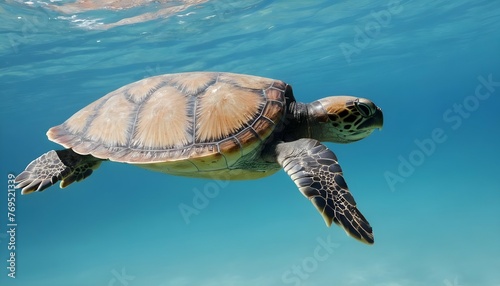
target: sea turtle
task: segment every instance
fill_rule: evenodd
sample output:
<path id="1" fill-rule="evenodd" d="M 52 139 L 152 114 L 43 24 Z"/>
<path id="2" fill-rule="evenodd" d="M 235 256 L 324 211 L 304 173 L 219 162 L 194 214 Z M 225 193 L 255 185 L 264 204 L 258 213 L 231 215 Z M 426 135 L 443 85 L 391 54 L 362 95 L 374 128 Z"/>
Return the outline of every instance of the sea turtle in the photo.
<path id="1" fill-rule="evenodd" d="M 344 228 L 347 234 L 370 245 L 374 242 L 372 228 L 356 206 L 355 201 L 349 191 L 335 154 L 320 142 L 324 141 L 340 143 L 353 142 L 364 138 L 383 125 L 382 110 L 369 100 L 350 96 L 332 96 L 320 99 L 309 104 L 297 102 L 294 97 L 291 86 L 282 81 L 254 76 L 219 72 L 192 72 L 154 76 L 126 85 L 108 94 L 80 110 L 63 123 L 48 130 L 47 135 L 50 140 L 63 146 L 67 149 L 48 152 L 31 162 L 15 180 L 23 194 L 41 191 L 61 180 L 61 188 L 86 178 L 105 160 L 131 164 L 148 169 L 175 175 L 230 180 L 263 178 L 283 168 L 300 190 L 315 206 L 328 226 L 334 222 Z"/>

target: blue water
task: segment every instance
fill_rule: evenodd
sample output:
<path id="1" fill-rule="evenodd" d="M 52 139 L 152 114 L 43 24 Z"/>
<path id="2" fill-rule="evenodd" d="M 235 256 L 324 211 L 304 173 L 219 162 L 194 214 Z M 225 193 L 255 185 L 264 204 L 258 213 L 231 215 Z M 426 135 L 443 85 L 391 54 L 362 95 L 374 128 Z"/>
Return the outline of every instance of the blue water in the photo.
<path id="1" fill-rule="evenodd" d="M 102 10 L 67 15 L 47 9 L 43 5 L 9 1 L 0 2 L 0 92 L 1 173 L 4 195 L 0 196 L 0 285 L 113 285 L 117 286 L 224 285 L 267 285 L 500 286 L 500 182 L 498 178 L 500 135 L 500 6 L 497 1 L 383 1 L 373 5 L 372 1 L 246 1 L 240 4 L 216 0 L 191 6 L 173 15 L 141 23 L 100 30 L 98 26 L 156 10 L 156 4 L 115 12 Z M 46 140 L 46 131 L 89 103 L 120 86 L 153 75 L 198 70 L 225 71 L 282 79 L 292 85 L 297 99 L 306 103 L 328 95 L 349 94 L 370 98 L 385 111 L 385 127 L 360 142 L 344 145 L 326 143 L 338 156 L 347 181 L 359 207 L 374 228 L 375 244 L 369 247 L 349 237 L 337 226 L 326 228 L 321 217 L 283 171 L 262 180 L 225 182 L 182 178 L 151 172 L 126 164 L 106 163 L 86 180 L 62 190 L 57 187 L 27 196 L 16 195 L 15 278 L 8 277 L 9 242 L 7 204 L 8 173 L 19 174 L 32 159 L 59 146 Z M 179 210 L 186 205 L 196 210 L 188 217 Z M 209 194 L 204 201 L 199 194 Z"/>

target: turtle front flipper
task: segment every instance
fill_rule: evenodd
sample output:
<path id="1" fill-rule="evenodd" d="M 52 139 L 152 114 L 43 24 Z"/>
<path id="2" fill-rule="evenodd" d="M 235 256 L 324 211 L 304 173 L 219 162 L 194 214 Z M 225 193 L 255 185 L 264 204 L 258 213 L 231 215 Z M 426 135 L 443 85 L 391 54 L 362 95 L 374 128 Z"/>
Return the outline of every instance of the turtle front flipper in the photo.
<path id="1" fill-rule="evenodd" d="M 21 194 L 28 194 L 36 191 L 40 192 L 56 183 L 57 181 L 61 180 L 60 187 L 64 188 L 76 181 L 77 182 L 86 178 L 92 174 L 92 171 L 98 168 L 102 160 L 96 158 L 90 155 L 80 155 L 69 149 L 66 150 L 50 151 L 44 154 L 30 163 L 22 173 L 15 178 L 16 188 L 22 188 Z"/>
<path id="2" fill-rule="evenodd" d="M 278 162 L 292 179 L 304 196 L 311 200 L 311 201 L 323 217 L 328 227 L 334 222 L 345 230 L 347 234 L 367 244 L 373 244 L 374 240 L 371 226 L 365 218 L 357 208 L 356 203 L 349 191 L 346 183 L 343 177 L 342 170 L 334 153 L 318 141 L 311 139 L 301 139 L 291 142 L 281 143 L 276 146 L 276 153 Z"/>

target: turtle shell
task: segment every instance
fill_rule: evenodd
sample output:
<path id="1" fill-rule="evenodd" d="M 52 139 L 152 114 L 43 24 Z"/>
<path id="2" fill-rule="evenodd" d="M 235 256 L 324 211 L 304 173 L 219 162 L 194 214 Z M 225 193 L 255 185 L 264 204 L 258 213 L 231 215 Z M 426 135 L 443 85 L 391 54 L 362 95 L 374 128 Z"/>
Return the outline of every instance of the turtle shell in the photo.
<path id="1" fill-rule="evenodd" d="M 193 72 L 155 76 L 129 84 L 102 97 L 79 111 L 62 124 L 51 128 L 47 133 L 49 139 L 82 155 L 90 154 L 95 157 L 112 161 L 136 164 L 149 164 L 151 168 L 163 169 L 162 163 L 167 164 L 169 169 L 185 172 L 191 172 L 229 168 L 246 155 L 256 151 L 271 135 L 284 118 L 286 110 L 285 93 L 293 99 L 290 86 L 281 81 L 254 76 L 226 73 L 204 72 Z"/>

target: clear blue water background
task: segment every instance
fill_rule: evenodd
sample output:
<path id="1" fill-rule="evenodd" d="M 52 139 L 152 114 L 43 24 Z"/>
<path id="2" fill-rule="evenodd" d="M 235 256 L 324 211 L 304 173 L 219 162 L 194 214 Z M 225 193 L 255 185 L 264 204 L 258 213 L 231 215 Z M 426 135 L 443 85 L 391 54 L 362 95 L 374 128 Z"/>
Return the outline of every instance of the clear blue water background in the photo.
<path id="1" fill-rule="evenodd" d="M 3 194 L 0 198 L 0 285 L 151 285 L 269 285 L 500 286 L 500 165 L 500 6 L 498 1 L 403 1 L 391 6 L 389 1 L 263 1 L 255 0 L 235 4 L 228 1 L 212 1 L 196 5 L 171 17 L 100 31 L 93 26 L 154 9 L 154 5 L 120 12 L 88 12 L 73 18 L 63 18 L 57 13 L 11 1 L 0 3 L 0 137 L 0 164 Z M 182 178 L 147 171 L 126 164 L 106 163 L 88 179 L 63 190 L 56 187 L 28 196 L 17 196 L 16 279 L 7 278 L 7 174 L 21 172 L 32 159 L 59 146 L 46 140 L 46 131 L 89 103 L 120 86 L 153 75 L 197 70 L 225 71 L 279 78 L 292 85 L 297 99 L 306 103 L 328 95 L 351 94 L 369 98 L 383 108 L 385 119 L 384 129 L 357 143 L 342 145 L 326 143 L 338 156 L 347 181 L 359 207 L 374 228 L 375 244 L 369 247 L 349 237 L 337 226 L 326 228 L 321 217 L 283 171 L 262 180 L 227 182 Z M 216 188 L 215 194 L 186 221 L 179 209 L 182 204 L 194 207 L 197 192 Z M 431 150 L 422 151 L 417 142 L 425 142 Z M 498 82 L 488 87 L 479 78 Z M 489 97 L 478 99 L 477 88 L 481 94 L 490 93 Z M 457 104 L 464 106 L 462 114 L 453 108 Z M 391 18 L 376 18 L 390 12 Z M 412 168 L 401 166 L 407 160 Z M 433 132 L 442 133 L 433 140 Z"/>

